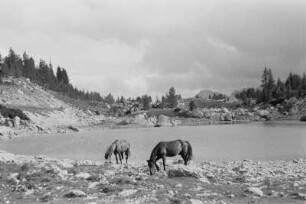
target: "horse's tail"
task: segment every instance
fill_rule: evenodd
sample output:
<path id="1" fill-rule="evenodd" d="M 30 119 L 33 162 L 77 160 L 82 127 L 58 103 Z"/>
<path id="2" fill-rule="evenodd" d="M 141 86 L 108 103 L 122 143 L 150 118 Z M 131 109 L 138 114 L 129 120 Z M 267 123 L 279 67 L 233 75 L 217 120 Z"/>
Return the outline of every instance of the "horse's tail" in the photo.
<path id="1" fill-rule="evenodd" d="M 193 152 L 192 147 L 188 141 L 184 141 L 186 142 L 188 146 L 187 151 L 187 156 L 186 154 L 187 157 L 188 162 L 190 160 L 192 160 L 193 156 Z"/>

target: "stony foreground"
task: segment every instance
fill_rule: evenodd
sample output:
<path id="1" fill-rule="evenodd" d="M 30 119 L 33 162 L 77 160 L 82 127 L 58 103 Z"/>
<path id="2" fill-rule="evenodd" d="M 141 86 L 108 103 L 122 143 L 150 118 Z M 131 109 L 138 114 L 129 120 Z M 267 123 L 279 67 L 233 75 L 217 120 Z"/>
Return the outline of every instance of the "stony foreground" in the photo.
<path id="1" fill-rule="evenodd" d="M 272 203 L 306 203 L 306 160 L 256 162 L 248 160 L 232 162 L 203 162 L 199 164 L 182 165 L 180 160 L 168 160 L 167 171 L 161 171 L 152 176 L 148 175 L 148 169 L 145 163 L 136 163 L 125 165 L 105 164 L 101 162 L 64 160 L 59 160 L 42 156 L 29 156 L 15 155 L 0 150 L 0 203 L 39 203 L 43 202 L 54 203 L 172 203 Z"/>

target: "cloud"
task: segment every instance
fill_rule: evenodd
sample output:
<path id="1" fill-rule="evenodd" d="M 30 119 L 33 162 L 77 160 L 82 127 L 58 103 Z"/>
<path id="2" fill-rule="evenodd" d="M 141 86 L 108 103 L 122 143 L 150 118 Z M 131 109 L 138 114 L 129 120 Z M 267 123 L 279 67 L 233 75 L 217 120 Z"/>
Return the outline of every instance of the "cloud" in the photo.
<path id="1" fill-rule="evenodd" d="M 306 41 L 306 3 L 302 0 L 260 0 L 256 1 L 248 0 L 224 1 L 192 0 L 188 1 L 178 0 L 158 0 L 154 1 L 144 0 L 118 1 L 114 0 L 70 0 L 56 1 L 47 0 L 43 1 L 31 0 L 27 1 L 9 0 L 3 0 L 0 15 L 0 51 L 7 50 L 11 47 L 20 52 L 27 51 L 35 57 L 47 60 L 51 59 L 53 64 L 63 66 L 68 72 L 75 85 L 93 91 L 98 91 L 105 95 L 110 92 L 120 95 L 131 95 L 149 93 L 158 95 L 165 93 L 172 85 L 188 97 L 203 88 L 210 88 L 228 93 L 240 87 L 260 85 L 259 78 L 265 66 L 271 67 L 275 76 L 286 77 L 290 71 L 298 73 L 305 71 Z"/>

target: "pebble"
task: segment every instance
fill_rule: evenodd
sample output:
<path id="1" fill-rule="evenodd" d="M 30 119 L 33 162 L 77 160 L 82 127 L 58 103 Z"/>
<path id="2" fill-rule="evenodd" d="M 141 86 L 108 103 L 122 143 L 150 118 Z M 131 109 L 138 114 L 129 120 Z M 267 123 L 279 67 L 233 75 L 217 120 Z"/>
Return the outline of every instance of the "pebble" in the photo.
<path id="1" fill-rule="evenodd" d="M 193 199 L 188 200 L 192 203 L 190 204 L 203 204 L 203 202 L 201 200 Z"/>
<path id="2" fill-rule="evenodd" d="M 180 183 L 179 183 L 174 187 L 179 188 L 183 187 L 184 186 Z"/>
<path id="3" fill-rule="evenodd" d="M 256 187 L 249 187 L 247 190 L 247 191 L 252 193 L 257 196 L 262 197 L 263 195 L 263 191 L 260 189 Z"/>
<path id="4" fill-rule="evenodd" d="M 170 190 L 167 191 L 169 192 L 167 192 L 169 196 L 173 197 L 175 195 L 174 191 Z"/>

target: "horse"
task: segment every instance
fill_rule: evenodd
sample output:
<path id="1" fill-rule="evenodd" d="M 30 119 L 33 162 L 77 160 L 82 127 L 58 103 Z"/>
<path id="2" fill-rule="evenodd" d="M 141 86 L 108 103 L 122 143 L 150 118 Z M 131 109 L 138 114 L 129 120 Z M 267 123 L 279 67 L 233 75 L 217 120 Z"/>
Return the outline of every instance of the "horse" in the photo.
<path id="1" fill-rule="evenodd" d="M 188 161 L 189 161 L 193 158 L 192 148 L 189 142 L 180 140 L 176 140 L 174 141 L 166 141 L 168 142 L 163 141 L 159 142 L 153 149 L 151 153 L 150 158 L 151 159 L 147 160 L 149 169 L 150 171 L 150 175 L 154 175 L 152 174 L 156 172 L 155 171 L 154 165 L 155 166 L 157 171 L 160 169 L 156 162 L 158 160 L 162 158 L 164 170 L 166 170 L 165 165 L 166 161 L 166 157 L 172 157 L 180 154 L 184 161 L 184 164 L 187 165 Z"/>
<path id="2" fill-rule="evenodd" d="M 118 156 L 121 164 L 122 164 L 123 155 L 125 154 L 126 156 L 126 164 L 128 159 L 131 156 L 130 145 L 126 140 L 115 140 L 108 148 L 105 153 L 105 159 L 110 161 L 112 154 L 114 153 L 116 160 L 117 165 L 118 163 Z"/>

